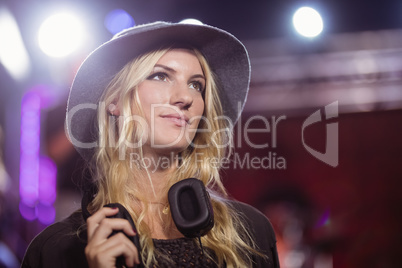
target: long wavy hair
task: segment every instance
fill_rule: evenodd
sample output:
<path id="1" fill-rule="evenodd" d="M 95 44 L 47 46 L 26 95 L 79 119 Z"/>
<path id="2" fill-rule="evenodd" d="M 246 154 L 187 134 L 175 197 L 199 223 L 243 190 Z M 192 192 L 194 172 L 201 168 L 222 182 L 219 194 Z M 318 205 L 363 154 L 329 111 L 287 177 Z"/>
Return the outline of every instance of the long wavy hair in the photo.
<path id="1" fill-rule="evenodd" d="M 166 48 L 147 53 L 127 63 L 108 85 L 102 97 L 102 104 L 105 109 L 98 109 L 99 145 L 93 161 L 93 178 L 98 190 L 96 195 L 88 207 L 89 212 L 94 212 L 100 209 L 104 204 L 117 202 L 125 206 L 130 213 L 136 225 L 139 235 L 142 249 L 140 253 L 146 268 L 156 262 L 156 254 L 164 254 L 154 248 L 151 233 L 151 228 L 146 221 L 146 216 L 150 211 L 158 213 L 164 224 L 163 228 L 171 228 L 174 224 L 169 213 L 165 214 L 153 210 L 152 206 L 148 205 L 146 197 L 140 190 L 143 180 L 138 179 L 139 176 L 148 176 L 151 183 L 149 171 L 141 165 L 133 164 L 129 159 L 132 154 L 142 156 L 143 137 L 147 130 L 138 118 L 144 115 L 137 93 L 137 86 L 149 76 L 158 60 L 172 48 Z M 217 266 L 238 267 L 252 267 L 252 254 L 259 254 L 251 237 L 242 222 L 240 216 L 231 206 L 224 186 L 220 177 L 219 171 L 232 146 L 232 122 L 223 113 L 215 77 L 206 60 L 198 50 L 190 48 L 198 59 L 207 81 L 203 95 L 205 107 L 203 117 L 199 124 L 197 133 L 189 146 L 179 154 L 180 158 L 174 171 L 170 172 L 163 190 L 164 197 L 167 201 L 167 193 L 170 186 L 179 181 L 191 177 L 195 177 L 202 181 L 209 191 L 214 212 L 215 224 L 211 231 L 201 239 L 202 244 L 213 251 L 215 257 L 207 256 L 217 262 Z M 118 117 L 110 116 L 109 112 L 114 105 L 118 105 L 120 113 Z M 142 204 L 140 208 L 132 204 Z M 161 257 L 169 259 L 168 255 Z M 213 165 L 210 159 L 214 159 Z"/>

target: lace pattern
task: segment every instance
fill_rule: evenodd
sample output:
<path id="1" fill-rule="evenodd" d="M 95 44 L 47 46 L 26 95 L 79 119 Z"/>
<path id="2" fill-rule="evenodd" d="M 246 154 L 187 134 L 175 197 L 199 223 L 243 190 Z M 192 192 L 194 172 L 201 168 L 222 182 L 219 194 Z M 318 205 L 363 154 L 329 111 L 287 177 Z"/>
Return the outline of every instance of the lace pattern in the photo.
<path id="1" fill-rule="evenodd" d="M 153 239 L 154 245 L 157 250 L 162 253 L 162 255 L 166 255 L 171 259 L 169 260 L 162 256 L 157 256 L 156 258 L 158 263 L 152 267 L 183 267 L 181 268 L 190 267 L 217 267 L 216 263 L 204 254 L 199 246 L 198 242 L 193 239 L 187 238 L 178 238 L 180 239 L 161 240 L 157 239 Z M 207 248 L 204 247 L 204 251 L 208 251 L 209 256 L 214 256 L 213 252 Z"/>

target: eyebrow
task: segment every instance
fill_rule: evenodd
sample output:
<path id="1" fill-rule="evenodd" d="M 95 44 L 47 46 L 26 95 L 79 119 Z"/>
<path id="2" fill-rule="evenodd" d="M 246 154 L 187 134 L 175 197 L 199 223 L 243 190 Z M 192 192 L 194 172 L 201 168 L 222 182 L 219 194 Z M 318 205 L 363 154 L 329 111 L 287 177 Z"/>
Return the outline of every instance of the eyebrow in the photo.
<path id="1" fill-rule="evenodd" d="M 156 68 L 154 67 L 159 67 L 164 69 L 170 72 L 174 73 L 178 72 L 176 70 L 168 66 L 160 64 L 157 64 L 153 67 Z M 206 80 L 205 76 L 201 74 L 196 74 L 190 77 L 193 78 L 200 78 Z"/>
<path id="2" fill-rule="evenodd" d="M 154 67 L 159 67 L 167 70 L 168 71 L 176 73 L 176 70 L 172 69 L 172 68 L 165 65 L 159 64 L 157 64 L 153 67 L 156 68 Z"/>

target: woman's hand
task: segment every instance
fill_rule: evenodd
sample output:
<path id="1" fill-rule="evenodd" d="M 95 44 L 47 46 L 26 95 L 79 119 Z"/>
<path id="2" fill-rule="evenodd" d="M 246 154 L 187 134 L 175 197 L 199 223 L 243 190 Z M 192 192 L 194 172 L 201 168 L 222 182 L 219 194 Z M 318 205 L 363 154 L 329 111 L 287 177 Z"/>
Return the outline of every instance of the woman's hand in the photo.
<path id="1" fill-rule="evenodd" d="M 104 207 L 87 219 L 87 223 L 88 243 L 85 249 L 85 252 L 89 267 L 98 268 L 105 267 L 103 268 L 115 267 L 117 257 L 123 255 L 127 266 L 132 267 L 136 264 L 139 264 L 138 251 L 134 244 L 127 238 L 125 234 L 132 236 L 136 234 L 127 220 L 118 218 L 108 218 L 106 217 L 114 215 L 118 212 L 118 208 Z M 108 238 L 113 231 L 118 231 L 119 229 L 125 233 L 120 232 Z"/>

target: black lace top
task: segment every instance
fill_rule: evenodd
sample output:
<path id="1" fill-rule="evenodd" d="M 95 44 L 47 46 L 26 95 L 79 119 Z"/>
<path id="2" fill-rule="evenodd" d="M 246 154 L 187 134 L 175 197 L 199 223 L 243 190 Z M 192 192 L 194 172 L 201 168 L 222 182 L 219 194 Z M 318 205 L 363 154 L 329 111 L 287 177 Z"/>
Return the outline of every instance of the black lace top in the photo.
<path id="1" fill-rule="evenodd" d="M 211 267 L 217 267 L 214 261 L 207 257 L 205 253 L 207 251 L 213 258 L 213 252 L 204 247 L 204 252 L 201 249 L 199 244 L 196 240 L 188 238 L 178 238 L 180 239 L 161 240 L 157 239 L 153 239 L 154 245 L 156 249 L 164 255 L 168 255 L 170 258 L 170 260 L 162 257 L 157 258 L 158 264 L 153 266 L 156 267 Z"/>

